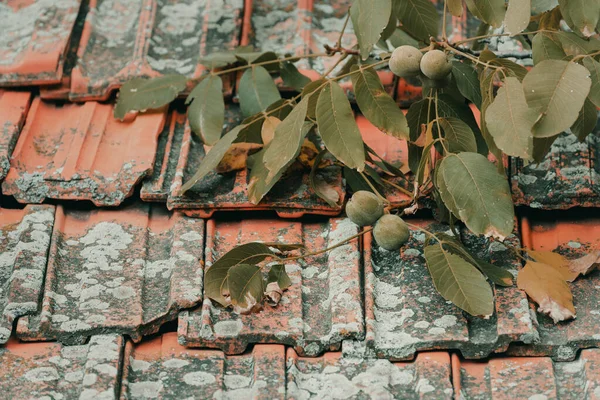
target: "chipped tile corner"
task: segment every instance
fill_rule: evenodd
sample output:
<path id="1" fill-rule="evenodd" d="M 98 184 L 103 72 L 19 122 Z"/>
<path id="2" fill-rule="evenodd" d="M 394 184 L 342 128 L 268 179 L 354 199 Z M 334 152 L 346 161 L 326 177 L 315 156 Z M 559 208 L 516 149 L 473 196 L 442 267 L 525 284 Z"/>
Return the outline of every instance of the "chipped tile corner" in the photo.
<path id="1" fill-rule="evenodd" d="M 24 341 L 57 340 L 69 344 L 83 343 L 87 337 L 103 333 L 127 334 L 138 342 L 143 336 L 156 332 L 163 323 L 176 319 L 180 309 L 193 307 L 202 300 L 204 221 L 187 217 L 180 213 L 174 213 L 146 204 L 135 204 L 118 210 L 94 209 L 90 211 L 68 210 L 58 206 L 46 276 L 41 312 L 20 318 L 17 325 L 17 337 Z"/>
<path id="2" fill-rule="evenodd" d="M 41 297 L 47 262 L 47 254 L 50 244 L 55 215 L 55 207 L 50 205 L 29 205 L 22 209 L 0 209 L 0 248 L 1 252 L 0 263 L 0 344 L 5 343 L 11 335 L 14 321 L 23 316 L 36 313 L 40 307 Z"/>
<path id="3" fill-rule="evenodd" d="M 112 399 L 117 397 L 121 378 L 120 373 L 124 341 L 123 337 L 116 335 L 99 335 L 91 337 L 87 344 L 72 346 L 65 346 L 55 342 L 33 343 L 20 343 L 13 339 L 0 349 L 0 364 L 4 367 L 3 379 L 0 379 L 0 390 L 9 398 L 45 398 Z"/>
<path id="4" fill-rule="evenodd" d="M 314 356 L 328 350 L 339 350 L 343 339 L 363 339 L 364 327 L 360 281 L 360 254 L 357 242 L 353 241 L 326 254 L 310 258 L 306 260 L 287 264 L 286 270 L 293 284 L 284 294 L 280 303 L 274 307 L 265 305 L 261 312 L 249 315 L 241 315 L 212 303 L 210 299 L 205 298 L 201 309 L 181 313 L 179 321 L 179 339 L 182 344 L 191 347 L 221 348 L 227 354 L 241 354 L 248 345 L 255 343 L 277 343 L 293 346 L 302 355 Z M 229 222 L 218 222 L 210 220 L 207 227 L 206 260 L 208 267 L 220 256 L 237 244 L 255 241 L 294 243 L 304 243 L 307 252 L 325 248 L 357 233 L 359 228 L 347 219 L 334 219 L 329 222 L 305 223 L 282 220 L 249 220 Z"/>
<path id="5" fill-rule="evenodd" d="M 26 121 L 11 157 L 11 167 L 2 185 L 3 193 L 14 196 L 21 203 L 40 203 L 47 199 L 74 200 L 89 200 L 99 206 L 115 206 L 131 195 L 137 183 L 152 170 L 155 157 L 158 137 L 165 120 L 165 112 L 156 112 L 139 115 L 131 122 L 122 122 L 112 118 L 113 105 L 93 102 L 60 106 L 36 98 L 33 102 Z"/>
<path id="6" fill-rule="evenodd" d="M 10 167 L 10 158 L 26 118 L 30 105 L 32 96 L 30 92 L 20 91 L 16 91 L 0 90 L 0 121 L 1 126 L 0 137 L 0 180 L 5 179 Z"/>
<path id="7" fill-rule="evenodd" d="M 378 247 L 369 232 L 364 238 L 365 280 L 366 342 L 359 345 L 348 343 L 345 350 L 349 354 L 361 353 L 368 356 L 400 360 L 412 359 L 417 352 L 425 350 L 458 350 L 467 358 L 485 358 L 493 352 L 502 351 L 513 341 L 535 341 L 535 329 L 531 320 L 525 295 L 515 287 L 495 288 L 495 314 L 488 319 L 471 317 L 440 296 L 433 284 L 422 255 L 422 250 L 425 237 L 423 233 L 411 229 L 411 240 L 398 252 L 390 252 Z M 480 257 L 514 271 L 520 266 L 519 260 L 503 245 L 470 235 L 465 235 L 465 243 Z M 430 230 L 452 234 L 448 227 L 428 220 L 416 220 L 411 222 Z M 513 235 L 510 240 L 519 244 L 519 239 Z"/>

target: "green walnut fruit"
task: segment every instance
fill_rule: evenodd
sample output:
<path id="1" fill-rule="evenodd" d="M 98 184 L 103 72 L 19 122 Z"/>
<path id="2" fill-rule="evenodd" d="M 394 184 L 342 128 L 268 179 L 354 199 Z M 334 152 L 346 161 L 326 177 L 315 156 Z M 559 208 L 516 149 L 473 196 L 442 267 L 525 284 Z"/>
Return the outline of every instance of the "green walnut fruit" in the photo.
<path id="1" fill-rule="evenodd" d="M 378 245 L 388 251 L 396 251 L 409 240 L 410 234 L 407 224 L 399 217 L 395 215 L 387 214 L 379 219 L 374 227 L 373 234 Z"/>
<path id="2" fill-rule="evenodd" d="M 449 61 L 446 55 L 443 51 L 437 50 L 431 50 L 424 54 L 420 62 L 420 66 L 421 70 L 425 76 L 433 80 L 441 80 L 447 77 L 450 73 L 452 69 L 452 65 Z"/>
<path id="3" fill-rule="evenodd" d="M 420 71 L 420 63 L 422 58 L 422 54 L 420 50 L 411 46 L 406 45 L 398 47 L 394 50 L 389 61 L 389 68 L 394 74 L 400 77 L 410 77 L 418 75 Z"/>
<path id="4" fill-rule="evenodd" d="M 357 191 L 348 202 L 346 206 L 346 213 L 350 220 L 359 226 L 365 226 L 372 225 L 383 215 L 384 209 L 384 203 L 374 194 L 367 191 Z"/>

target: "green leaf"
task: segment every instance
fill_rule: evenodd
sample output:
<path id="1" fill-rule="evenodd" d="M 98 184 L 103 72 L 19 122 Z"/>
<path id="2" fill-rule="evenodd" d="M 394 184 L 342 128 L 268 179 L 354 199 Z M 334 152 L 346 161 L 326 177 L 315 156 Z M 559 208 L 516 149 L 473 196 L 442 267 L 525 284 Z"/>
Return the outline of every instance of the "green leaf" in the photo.
<path id="1" fill-rule="evenodd" d="M 358 66 L 353 66 L 351 71 L 356 72 L 352 76 L 353 86 L 357 102 L 361 111 L 372 124 L 385 133 L 400 139 L 409 139 L 409 130 L 406 118 L 392 97 L 387 94 L 376 72 L 371 69 L 364 69 Z"/>
<path id="2" fill-rule="evenodd" d="M 302 91 L 305 86 L 311 82 L 311 79 L 304 75 L 299 72 L 295 65 L 290 62 L 286 61 L 281 64 L 281 76 L 285 85 L 294 89 L 298 91 Z"/>
<path id="3" fill-rule="evenodd" d="M 484 139 L 488 146 L 490 152 L 500 159 L 502 156 L 500 151 L 497 147 L 493 138 L 489 132 L 486 122 L 485 123 L 487 110 L 494 99 L 494 80 L 498 70 L 487 67 L 480 72 L 480 83 L 482 98 L 482 102 L 480 119 L 481 123 L 481 132 Z"/>
<path id="4" fill-rule="evenodd" d="M 532 49 L 534 66 L 545 60 L 554 59 L 561 60 L 567 57 L 563 49 L 560 41 L 554 34 L 547 32 L 539 32 L 534 37 L 532 41 Z"/>
<path id="5" fill-rule="evenodd" d="M 547 138 L 534 138 L 533 145 L 533 158 L 534 162 L 538 163 L 542 162 L 550 150 L 552 145 L 559 135 Z"/>
<path id="6" fill-rule="evenodd" d="M 453 16 L 457 17 L 461 17 L 463 12 L 463 5 L 462 0 L 447 0 L 446 2 L 448 10 Z"/>
<path id="7" fill-rule="evenodd" d="M 444 137 L 448 142 L 448 149 L 450 153 L 467 152 L 477 152 L 477 145 L 474 134 L 471 129 L 466 123 L 459 119 L 454 117 L 448 117 L 444 118 L 441 118 L 437 121 L 444 132 Z"/>
<path id="8" fill-rule="evenodd" d="M 570 32 L 562 32 L 562 31 L 555 34 L 559 39 L 562 44 L 564 50 L 567 55 L 571 55 L 575 56 L 588 54 L 600 50 L 600 40 L 594 40 L 593 38 L 588 40 L 581 38 L 574 33 Z"/>
<path id="9" fill-rule="evenodd" d="M 440 163 L 436 181 L 441 196 L 445 204 L 454 215 L 462 220 L 473 233 L 496 237 L 502 239 L 512 233 L 514 222 L 514 212 L 512 199 L 506 177 L 497 173 L 496 168 L 485 156 L 475 153 L 465 153 L 447 155 Z"/>
<path id="10" fill-rule="evenodd" d="M 504 80 L 504 85 L 499 89 L 496 97 L 492 104 L 487 108 L 485 115 L 486 126 L 493 138 L 497 146 L 505 153 L 509 155 L 529 160 L 532 156 L 533 146 L 533 135 L 531 130 L 537 118 L 537 113 L 528 107 L 522 85 L 517 78 L 509 77 Z"/>
<path id="11" fill-rule="evenodd" d="M 571 132 L 578 138 L 580 142 L 583 142 L 588 135 L 593 132 L 596 126 L 598 119 L 598 112 L 595 105 L 588 99 L 586 99 L 583 107 L 581 110 L 577 119 L 571 128 Z"/>
<path id="12" fill-rule="evenodd" d="M 470 65 L 457 61 L 453 61 L 452 73 L 456 81 L 458 89 L 462 95 L 473 103 L 479 108 L 481 108 L 482 97 L 481 96 L 480 83 L 475 69 Z"/>
<path id="13" fill-rule="evenodd" d="M 302 91 L 302 98 L 309 96 L 309 102 L 307 112 L 307 116 L 312 119 L 316 119 L 316 111 L 319 95 L 325 86 L 327 79 L 320 79 L 307 84 Z"/>
<path id="14" fill-rule="evenodd" d="M 224 306 L 229 305 L 230 301 L 222 295 L 228 291 L 228 273 L 232 267 L 241 264 L 256 264 L 264 260 L 268 257 L 274 254 L 268 246 L 262 243 L 253 242 L 238 246 L 229 251 L 209 267 L 206 270 L 204 278 L 204 291 L 207 296 Z"/>
<path id="15" fill-rule="evenodd" d="M 580 32 L 583 36 L 588 37 L 592 36 L 595 32 L 596 28 L 600 21 L 600 1 L 594 0 L 559 0 L 560 11 L 564 19 L 573 30 Z"/>
<path id="16" fill-rule="evenodd" d="M 231 303 L 234 307 L 234 311 L 241 313 L 248 313 L 262 302 L 265 289 L 265 285 L 263 280 L 261 268 L 255 265 L 243 264 L 234 265 L 229 271 L 227 280 L 231 299 Z"/>
<path id="17" fill-rule="evenodd" d="M 309 177 L 309 183 L 312 189 L 318 197 L 324 200 L 328 204 L 332 207 L 337 207 L 340 200 L 340 196 L 338 192 L 332 187 L 321 177 L 317 175 L 317 171 L 320 164 L 323 158 L 326 154 L 328 150 L 322 150 L 316 157 L 313 163 Z"/>
<path id="18" fill-rule="evenodd" d="M 342 88 L 336 82 L 329 82 L 323 89 L 319 95 L 316 111 L 316 118 L 320 135 L 327 149 L 340 161 L 350 168 L 357 169 L 359 172 L 364 170 L 365 160 L 364 150 L 362 138 L 354 117 L 350 104 Z"/>
<path id="19" fill-rule="evenodd" d="M 267 279 L 267 283 L 273 283 L 273 282 L 277 283 L 280 289 L 284 290 L 288 288 L 293 284 L 287 273 L 285 269 L 285 265 L 278 264 L 272 266 L 269 271 Z"/>
<path id="20" fill-rule="evenodd" d="M 471 315 L 478 316 L 488 316 L 494 313 L 494 303 L 493 294 L 490 286 L 481 272 L 475 267 L 460 257 L 445 250 L 440 243 L 435 243 L 424 248 L 424 254 L 435 288 L 443 297 Z"/>
<path id="21" fill-rule="evenodd" d="M 307 111 L 308 103 L 308 98 L 304 98 L 276 128 L 273 139 L 269 144 L 266 149 L 263 160 L 266 167 L 269 171 L 267 178 L 267 184 L 283 168 L 287 166 L 289 162 L 296 158 L 308 129 L 303 129 Z"/>
<path id="22" fill-rule="evenodd" d="M 466 0 L 467 7 L 475 17 L 495 28 L 497 28 L 501 26 L 504 20 L 506 10 L 505 9 L 505 0 Z"/>
<path id="23" fill-rule="evenodd" d="M 388 40 L 394 48 L 399 47 L 403 45 L 407 45 L 419 48 L 419 42 L 413 38 L 407 33 L 400 29 L 396 29 L 394 33 L 390 37 Z"/>
<path id="24" fill-rule="evenodd" d="M 513 286 L 514 282 L 514 276 L 507 270 L 501 267 L 495 265 L 483 260 L 476 258 L 477 265 L 482 272 L 486 275 L 489 280 L 495 284 L 500 286 L 507 287 Z"/>
<path id="25" fill-rule="evenodd" d="M 368 191 L 373 193 L 373 189 L 369 185 L 363 176 L 354 170 L 344 166 L 343 171 L 343 175 L 345 180 L 347 184 L 354 193 L 361 191 Z"/>
<path id="26" fill-rule="evenodd" d="M 488 62 L 493 65 L 497 65 L 503 67 L 505 74 L 508 76 L 516 77 L 520 81 L 522 81 L 528 72 L 526 68 L 510 60 L 500 58 L 496 58 Z"/>
<path id="27" fill-rule="evenodd" d="M 204 143 L 212 146 L 219 140 L 223 128 L 225 107 L 222 93 L 223 87 L 221 77 L 216 75 L 209 75 L 200 82 L 192 91 L 188 96 L 186 100 L 186 105 L 189 105 L 188 110 L 188 119 L 192 130 L 201 137 Z"/>
<path id="28" fill-rule="evenodd" d="M 276 101 L 281 99 L 279 92 L 268 71 L 264 68 L 260 66 L 256 66 L 246 70 L 240 80 L 238 94 L 242 113 L 246 116 L 257 114 L 264 110 L 270 105 Z"/>
<path id="29" fill-rule="evenodd" d="M 421 133 L 421 125 L 426 124 L 435 118 L 435 111 L 433 104 L 433 100 L 430 105 L 429 99 L 423 99 L 414 103 L 410 106 L 406 116 L 410 132 L 410 141 L 413 142 L 417 141 Z M 409 156 L 409 167 L 412 172 L 417 173 L 420 164 L 422 152 L 421 148 L 409 142 L 408 144 Z"/>
<path id="30" fill-rule="evenodd" d="M 591 81 L 589 77 L 589 71 L 584 67 L 576 63 L 558 60 L 545 60 L 534 67 L 527 75 L 523 81 L 523 87 L 528 105 L 538 113 L 539 117 L 533 128 L 533 135 L 538 138 L 551 137 L 569 128 L 577 118 L 591 87 Z"/>
<path id="31" fill-rule="evenodd" d="M 352 24 L 358 41 L 361 58 L 364 60 L 368 58 L 371 51 L 374 45 L 379 39 L 389 20 L 392 9 L 392 0 L 354 0 L 350 9 L 350 15 L 352 20 Z"/>
<path id="32" fill-rule="evenodd" d="M 438 33 L 438 27 L 439 15 L 433 3 L 429 0 L 401 0 L 398 10 L 398 18 L 402 24 L 403 29 L 416 38 L 429 44 L 429 37 L 437 37 Z"/>
<path id="33" fill-rule="evenodd" d="M 504 21 L 506 32 L 511 34 L 513 36 L 520 33 L 528 27 L 530 21 L 531 9 L 531 0 L 509 0 L 508 7 L 506 12 Z"/>
<path id="34" fill-rule="evenodd" d="M 470 127 L 474 134 L 477 142 L 477 151 L 481 154 L 488 155 L 488 149 L 485 142 L 482 137 L 480 129 L 471 109 L 468 105 L 463 102 L 458 102 L 452 97 L 447 94 L 443 93 L 438 95 L 438 117 L 454 117 L 459 119 L 466 123 Z M 435 117 L 435 110 L 434 109 L 431 117 L 432 121 Z"/>
<path id="35" fill-rule="evenodd" d="M 190 180 L 184 184 L 181 189 L 181 195 L 182 195 L 197 183 L 201 179 L 203 178 L 217 166 L 227 151 L 238 136 L 241 130 L 247 126 L 243 125 L 239 125 L 222 137 L 212 148 L 206 155 L 202 161 L 199 168 Z"/>
<path id="36" fill-rule="evenodd" d="M 558 1 L 556 0 L 532 0 L 531 2 L 532 14 L 535 15 L 551 10 L 558 6 Z"/>
<path id="37" fill-rule="evenodd" d="M 234 53 L 230 51 L 225 51 L 223 52 L 216 52 L 208 55 L 199 59 L 199 62 L 203 65 L 211 69 L 219 68 L 234 64 L 239 60 Z"/>
<path id="38" fill-rule="evenodd" d="M 598 107 L 600 107 L 600 63 L 592 58 L 591 57 L 587 57 L 582 60 L 584 65 L 589 71 L 592 84 L 588 97 L 591 102 Z"/>
<path id="39" fill-rule="evenodd" d="M 187 79 L 184 75 L 173 74 L 150 79 L 145 79 L 135 78 L 127 82 L 121 87 L 117 101 L 114 110 L 114 118 L 123 120 L 127 113 L 135 111 L 143 111 L 149 109 L 155 109 L 167 104 L 174 100 L 186 87 Z M 222 92 L 218 95 L 222 96 Z"/>

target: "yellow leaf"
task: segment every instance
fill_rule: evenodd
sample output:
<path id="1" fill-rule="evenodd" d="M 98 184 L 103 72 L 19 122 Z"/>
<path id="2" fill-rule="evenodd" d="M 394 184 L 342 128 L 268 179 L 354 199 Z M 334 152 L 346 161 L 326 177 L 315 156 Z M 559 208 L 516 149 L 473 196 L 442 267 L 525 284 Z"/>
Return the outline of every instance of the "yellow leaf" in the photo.
<path id="1" fill-rule="evenodd" d="M 532 251 L 528 250 L 527 252 L 531 258 L 540 263 L 546 264 L 550 266 L 560 273 L 564 280 L 571 282 L 577 277 L 579 273 L 575 273 L 571 271 L 570 266 L 570 261 L 563 256 L 557 253 L 550 251 Z"/>
<path id="2" fill-rule="evenodd" d="M 573 297 L 569 286 L 559 271 L 551 266 L 540 262 L 529 261 L 523 269 L 518 273 L 517 282 L 519 289 L 524 290 L 530 298 L 539 305 L 538 311 L 547 314 L 553 319 L 554 323 L 570 319 L 575 318 L 575 310 L 573 302 Z"/>
<path id="3" fill-rule="evenodd" d="M 221 174 L 234 171 L 242 170 L 246 168 L 248 156 L 253 153 L 262 148 L 262 145 L 253 143 L 235 143 L 229 148 L 216 168 L 216 172 Z"/>
<path id="4" fill-rule="evenodd" d="M 265 146 L 270 143 L 274 136 L 275 130 L 281 121 L 276 117 L 271 116 L 267 116 L 264 121 L 262 127 L 261 132 L 261 136 L 263 143 Z"/>

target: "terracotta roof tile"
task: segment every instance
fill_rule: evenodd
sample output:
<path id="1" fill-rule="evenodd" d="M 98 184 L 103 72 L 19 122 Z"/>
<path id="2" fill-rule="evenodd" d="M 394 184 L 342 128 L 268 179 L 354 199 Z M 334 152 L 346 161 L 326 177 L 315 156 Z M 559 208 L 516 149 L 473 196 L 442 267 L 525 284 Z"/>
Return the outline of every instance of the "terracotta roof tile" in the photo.
<path id="1" fill-rule="evenodd" d="M 525 166 L 521 159 L 511 158 L 511 183 L 514 200 L 516 204 L 545 209 L 565 209 L 578 206 L 589 207 L 600 207 L 600 124 L 598 124 L 594 133 L 590 134 L 584 142 L 580 142 L 573 134 L 564 133 L 558 137 L 552 146 L 549 153 L 540 164 L 531 163 Z"/>
<path id="2" fill-rule="evenodd" d="M 258 345 L 245 355 L 227 356 L 218 350 L 198 350 L 188 349 L 178 344 L 176 333 L 168 333 L 138 345 L 127 343 L 124 360 L 124 372 L 122 388 L 122 398 L 130 399 L 161 398 L 175 398 L 176 393 L 182 396 L 196 398 L 224 398 L 283 399 L 285 392 L 285 364 L 284 345 Z"/>
<path id="3" fill-rule="evenodd" d="M 434 287 L 423 257 L 424 234 L 413 230 L 409 242 L 400 253 L 387 251 L 376 245 L 370 233 L 366 235 L 364 252 L 365 268 L 365 296 L 366 340 L 365 344 L 344 342 L 344 352 L 349 355 L 373 356 L 395 360 L 412 358 L 417 351 L 437 349 L 458 349 L 466 358 L 483 358 L 495 351 L 503 351 L 511 341 L 531 342 L 534 338 L 534 331 L 525 294 L 515 287 L 496 288 L 496 312 L 490 319 L 470 318 L 454 305 L 441 297 Z M 478 238 L 463 232 L 465 241 L 479 257 L 515 272 L 520 265 L 519 260 L 501 244 Z M 424 220 L 410 221 L 436 232 L 450 232 L 447 226 Z M 514 235 L 508 240 L 519 247 L 519 239 Z"/>
<path id="4" fill-rule="evenodd" d="M 36 98 L 33 102 L 24 127 L 12 155 L 11 168 L 3 185 L 4 194 L 13 195 L 18 201 L 26 203 L 38 203 L 47 198 L 77 200 L 91 200 L 97 205 L 118 205 L 131 194 L 137 182 L 152 171 L 158 137 L 165 120 L 165 112 L 141 114 L 132 122 L 121 122 L 113 118 L 112 105 L 93 102 L 81 104 L 66 104 L 62 106 L 46 102 Z"/>
<path id="5" fill-rule="evenodd" d="M 0 379 L 0 390 L 4 398 L 23 399 L 27 398 L 46 399 L 113 399 L 118 395 L 120 362 L 123 352 L 123 338 L 115 335 L 100 335 L 91 337 L 88 344 L 73 346 L 64 346 L 58 343 L 22 343 L 12 340 L 4 347 L 0 348 L 0 363 L 4 369 Z"/>
<path id="6" fill-rule="evenodd" d="M 462 361 L 457 357 L 453 357 L 454 385 L 456 398 L 473 399 L 574 399 L 595 399 L 600 397 L 600 349 L 591 349 L 582 351 L 576 360 L 569 362 L 554 362 L 549 358 L 515 357 L 495 358 L 485 362 Z"/>
<path id="7" fill-rule="evenodd" d="M 146 204 L 135 204 L 118 210 L 96 209 L 89 211 L 68 210 L 58 206 L 50 250 L 41 310 L 35 315 L 19 319 L 17 329 L 19 338 L 25 340 L 58 340 L 64 343 L 80 343 L 88 336 L 104 333 L 128 334 L 138 342 L 144 335 L 156 332 L 162 323 L 175 319 L 180 309 L 192 307 L 201 300 L 204 222 L 178 213 L 168 213 L 163 207 Z"/>
<path id="8" fill-rule="evenodd" d="M 258 314 L 240 315 L 212 303 L 207 297 L 199 310 L 181 312 L 179 322 L 180 341 L 187 346 L 219 348 L 230 354 L 241 353 L 250 343 L 279 343 L 293 346 L 301 354 L 316 355 L 326 350 L 339 349 L 343 339 L 360 339 L 364 336 L 363 313 L 359 272 L 360 253 L 356 241 L 338 248 L 325 255 L 310 258 L 300 264 L 288 264 L 285 268 L 294 284 L 284 293 L 281 303 L 276 307 L 267 306 Z M 333 219 L 328 222 L 297 222 L 282 220 L 250 220 L 223 222 L 209 220 L 207 227 L 206 264 L 210 265 L 226 252 L 236 245 L 253 241 L 303 243 L 309 252 L 330 246 L 357 233 L 358 227 L 346 219 Z"/>
<path id="9" fill-rule="evenodd" d="M 196 79 L 206 70 L 199 63 L 199 58 L 214 52 L 237 47 L 241 31 L 242 0 L 215 3 L 205 2 L 200 6 L 192 1 L 179 1 L 137 0 L 124 4 L 110 0 L 90 0 L 90 11 L 87 17 L 78 54 L 78 62 L 72 73 L 72 81 L 70 98 L 79 100 L 106 99 L 112 90 L 133 77 L 178 73 Z"/>
<path id="10" fill-rule="evenodd" d="M 587 276 L 576 280 L 570 285 L 573 295 L 577 318 L 564 323 L 554 324 L 548 316 L 535 311 L 536 307 L 533 303 L 530 307 L 539 336 L 539 340 L 530 345 L 513 344 L 509 349 L 509 354 L 535 356 L 547 355 L 557 360 L 573 360 L 579 348 L 598 347 L 600 343 L 600 336 L 598 332 L 598 319 L 600 299 L 598 292 L 600 284 L 600 271 L 595 271 Z M 600 245 L 600 219 L 592 214 L 583 219 L 563 219 L 556 221 L 531 219 L 526 217 L 522 219 L 522 227 L 523 243 L 526 248 L 537 250 L 557 251 L 569 258 L 575 258 L 585 255 L 592 249 L 598 249 Z"/>
<path id="11" fill-rule="evenodd" d="M 50 244 L 50 237 L 54 221 L 54 206 L 46 205 L 29 205 L 22 209 L 0 209 L 0 251 L 2 255 L 0 259 L 0 320 L 0 344 L 5 343 L 11 334 L 14 321 L 19 317 L 34 313 L 38 310 L 39 306 L 46 268 L 46 257 Z"/>
<path id="12" fill-rule="evenodd" d="M 0 180 L 6 176 L 10 167 L 10 158 L 22 127 L 24 123 L 30 105 L 31 95 L 29 92 L 16 92 L 0 90 L 0 124 L 1 128 L 0 143 Z"/>
<path id="13" fill-rule="evenodd" d="M 328 353 L 318 358 L 299 358 L 293 349 L 287 351 L 287 397 L 296 399 L 329 398 L 333 393 L 340 398 L 381 399 L 452 399 L 453 390 L 450 378 L 450 354 L 440 352 L 420 353 L 414 362 L 399 362 L 393 363 L 387 360 L 375 359 L 358 359 L 342 357 L 341 353 Z"/>
<path id="14" fill-rule="evenodd" d="M 0 5 L 0 18 L 3 22 L 3 33 L 0 39 L 0 86 L 17 86 L 59 83 L 63 73 L 62 69 L 70 36 L 80 5 L 80 0 L 35 1 L 31 0 L 7 0 Z"/>
<path id="15" fill-rule="evenodd" d="M 295 170 L 275 186 L 257 206 L 249 202 L 247 191 L 248 174 L 246 170 L 224 174 L 210 173 L 184 195 L 178 195 L 182 184 L 192 177 L 201 163 L 208 149 L 191 130 L 186 120 L 185 115 L 175 112 L 161 136 L 157 156 L 158 161 L 153 174 L 144 184 L 141 194 L 142 199 L 146 201 L 167 200 L 167 206 L 171 209 L 182 209 L 186 214 L 207 218 L 217 211 L 274 210 L 282 217 L 298 217 L 304 214 L 336 215 L 341 212 L 342 206 L 332 207 L 316 196 L 310 187 L 308 170 Z M 333 166 L 322 169 L 318 172 L 339 194 L 341 204 L 345 196 L 340 168 Z M 242 122 L 238 105 L 228 104 L 226 111 L 225 132 Z"/>

